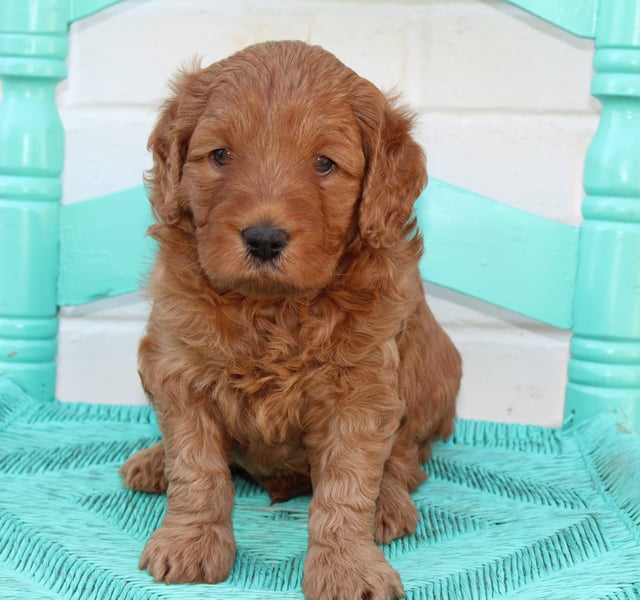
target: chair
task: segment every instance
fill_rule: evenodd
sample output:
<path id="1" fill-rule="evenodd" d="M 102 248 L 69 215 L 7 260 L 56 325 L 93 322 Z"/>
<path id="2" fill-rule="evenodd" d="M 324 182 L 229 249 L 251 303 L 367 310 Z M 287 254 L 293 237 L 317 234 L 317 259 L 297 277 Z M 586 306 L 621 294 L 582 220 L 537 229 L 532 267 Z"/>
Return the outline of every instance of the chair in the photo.
<path id="1" fill-rule="evenodd" d="M 459 420 L 454 437 L 438 446 L 426 468 L 431 478 L 414 495 L 421 519 L 415 534 L 384 545 L 384 552 L 401 574 L 408 598 L 640 598 L 640 416 L 640 0 L 508 0 L 575 35 L 596 39 L 592 93 L 603 103 L 599 128 L 585 159 L 583 222 L 578 228 L 534 216 L 433 179 L 415 207 L 429 247 L 420 267 L 425 279 L 572 332 L 564 427 L 554 428 Z M 29 599 L 300 598 L 301 566 L 305 556 L 307 498 L 272 506 L 261 489 L 237 479 L 234 521 L 239 553 L 229 580 L 216 586 L 158 585 L 136 567 L 144 542 L 163 517 L 165 497 L 132 492 L 121 486 L 117 468 L 131 453 L 160 439 L 155 418 L 149 407 L 65 403 L 54 399 L 58 309 L 135 290 L 154 247 L 143 235 L 152 217 L 142 187 L 70 205 L 60 205 L 64 134 L 55 103 L 55 87 L 66 75 L 68 25 L 118 0 L 4 0 L 0 5 L 0 74 L 3 84 L 0 111 L 0 597 Z M 120 243 L 110 244 L 115 230 Z"/>

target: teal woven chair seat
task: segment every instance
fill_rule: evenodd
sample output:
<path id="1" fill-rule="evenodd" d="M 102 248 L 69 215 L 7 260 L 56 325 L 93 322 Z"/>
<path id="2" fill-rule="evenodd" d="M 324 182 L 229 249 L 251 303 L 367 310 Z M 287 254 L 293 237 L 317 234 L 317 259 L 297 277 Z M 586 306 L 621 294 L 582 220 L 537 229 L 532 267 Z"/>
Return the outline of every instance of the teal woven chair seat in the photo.
<path id="1" fill-rule="evenodd" d="M 384 546 L 384 553 L 402 577 L 408 599 L 446 598 L 618 599 L 640 597 L 640 444 L 637 437 L 618 425 L 614 415 L 603 414 L 569 430 L 459 420 L 454 438 L 437 446 L 426 470 L 431 477 L 413 496 L 421 517 L 415 533 Z M 5 379 L 0 384 L 0 598 L 149 600 L 156 599 L 301 599 L 302 566 L 305 554 L 308 498 L 304 497 L 271 506 L 267 493 L 250 482 L 235 479 L 236 497 L 233 519 L 239 554 L 228 581 L 215 585 L 157 585 L 148 574 L 135 568 L 146 540 L 161 521 L 166 507 L 165 496 L 135 492 L 123 488 L 117 469 L 134 450 L 153 444 L 160 436 L 150 408 L 56 403 L 42 406 Z"/>
<path id="2" fill-rule="evenodd" d="M 572 332 L 564 410 L 565 426 L 559 429 L 459 420 L 453 438 L 436 446 L 432 460 L 424 466 L 430 478 L 413 495 L 421 517 L 415 533 L 382 547 L 401 576 L 408 599 L 640 599 L 640 356 L 640 0 L 508 0 L 572 33 L 595 40 L 593 94 L 603 104 L 600 124 L 585 161 L 583 222 L 576 227 L 535 216 L 433 179 L 415 207 L 428 247 L 420 268 L 424 279 Z M 152 217 L 142 186 L 70 205 L 60 205 L 65 136 L 56 105 L 56 84 L 65 78 L 68 25 L 118 0 L 0 0 L 0 325 L 0 600 L 301 599 L 301 571 L 306 551 L 308 497 L 273 505 L 264 491 L 243 479 L 236 479 L 233 520 L 239 551 L 230 579 L 217 585 L 163 585 L 137 567 L 146 540 L 163 518 L 166 497 L 124 489 L 118 470 L 131 453 L 160 439 L 155 417 L 149 407 L 65 403 L 54 399 L 59 309 L 137 290 L 155 248 L 144 235 Z"/>

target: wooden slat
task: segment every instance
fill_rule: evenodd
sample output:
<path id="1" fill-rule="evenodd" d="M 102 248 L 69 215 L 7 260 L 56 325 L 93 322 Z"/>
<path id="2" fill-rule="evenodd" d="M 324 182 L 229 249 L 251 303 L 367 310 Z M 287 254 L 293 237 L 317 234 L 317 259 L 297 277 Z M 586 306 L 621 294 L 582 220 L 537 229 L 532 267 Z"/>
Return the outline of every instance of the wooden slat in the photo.
<path id="1" fill-rule="evenodd" d="M 71 0 L 69 8 L 69 23 L 72 23 L 120 2 L 122 0 Z"/>
<path id="2" fill-rule="evenodd" d="M 598 0 L 507 0 L 508 2 L 525 10 L 579 37 L 594 38 L 596 30 L 596 21 L 598 5 Z M 604 0 L 610 2 L 615 0 Z"/>
<path id="3" fill-rule="evenodd" d="M 425 239 L 426 252 L 421 264 L 421 272 L 425 279 L 561 328 L 571 329 L 572 305 L 576 271 L 578 228 L 548 220 L 477 195 L 466 190 L 433 179 L 416 204 L 416 211 Z M 58 300 L 60 306 L 74 305 L 138 290 L 151 266 L 155 245 L 145 234 L 152 218 L 143 186 L 139 186 L 109 195 L 61 207 L 61 255 Z"/>
<path id="4" fill-rule="evenodd" d="M 421 272 L 425 280 L 453 289 L 563 329 L 571 329 L 573 297 L 577 264 L 578 228 L 548 220 L 480 196 L 466 190 L 432 179 L 416 205 L 416 212 L 425 240 L 425 255 L 421 263 Z"/>
<path id="5" fill-rule="evenodd" d="M 144 282 L 145 274 L 150 271 L 155 246 L 153 240 L 144 236 L 152 220 L 151 210 L 143 187 L 139 186 L 108 195 L 68 205 L 61 206 L 60 263 L 58 290 L 58 305 L 65 306 L 86 303 L 98 299 L 136 291 Z"/>

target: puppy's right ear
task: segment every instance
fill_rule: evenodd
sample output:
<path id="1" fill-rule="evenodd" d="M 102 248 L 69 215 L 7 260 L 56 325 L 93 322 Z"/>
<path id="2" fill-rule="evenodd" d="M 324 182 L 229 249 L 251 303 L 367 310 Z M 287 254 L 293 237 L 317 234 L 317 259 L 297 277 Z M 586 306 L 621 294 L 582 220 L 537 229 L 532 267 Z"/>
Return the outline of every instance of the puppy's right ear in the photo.
<path id="1" fill-rule="evenodd" d="M 152 152 L 153 166 L 146 174 L 145 181 L 150 187 L 150 200 L 157 218 L 167 224 L 174 225 L 180 222 L 189 212 L 187 200 L 181 194 L 179 185 L 192 133 L 209 99 L 211 83 L 211 68 L 198 70 L 182 71 L 172 83 L 173 96 L 165 102 L 157 122 L 149 138 L 147 148 Z"/>
<path id="2" fill-rule="evenodd" d="M 386 96 L 367 80 L 358 79 L 359 88 L 354 97 L 354 112 L 361 126 L 363 149 L 366 160 L 366 168 L 359 209 L 359 227 L 362 238 L 375 248 L 389 247 L 410 236 L 413 229 L 412 211 L 415 200 L 428 182 L 424 152 L 411 135 L 413 119 L 411 114 L 395 104 L 395 99 Z"/>

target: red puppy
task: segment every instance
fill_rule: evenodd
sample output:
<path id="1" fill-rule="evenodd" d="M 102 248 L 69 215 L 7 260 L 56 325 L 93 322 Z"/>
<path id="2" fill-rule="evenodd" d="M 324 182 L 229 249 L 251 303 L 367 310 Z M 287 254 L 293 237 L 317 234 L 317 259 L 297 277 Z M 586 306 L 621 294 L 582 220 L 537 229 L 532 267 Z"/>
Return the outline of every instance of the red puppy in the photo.
<path id="1" fill-rule="evenodd" d="M 160 245 L 149 289 L 154 304 L 139 352 L 140 372 L 145 390 L 156 411 L 163 438 L 161 444 L 135 454 L 122 468 L 126 484 L 135 489 L 168 492 L 168 511 L 162 525 L 149 539 L 140 563 L 158 580 L 169 582 L 224 581 L 236 557 L 231 517 L 234 494 L 230 465 L 240 466 L 279 499 L 313 488 L 309 514 L 309 545 L 302 584 L 307 599 L 388 599 L 403 596 L 401 581 L 376 544 L 413 532 L 418 516 L 409 493 L 426 478 L 420 466 L 429 456 L 433 440 L 451 435 L 461 370 L 459 354 L 426 305 L 418 269 L 423 242 L 412 218 L 412 204 L 426 183 L 425 156 L 410 134 L 411 118 L 373 86 L 323 50 L 297 41 L 255 45 L 204 69 L 181 74 L 149 140 L 155 162 L 150 175 L 151 199 L 157 220 L 150 232 Z"/>

